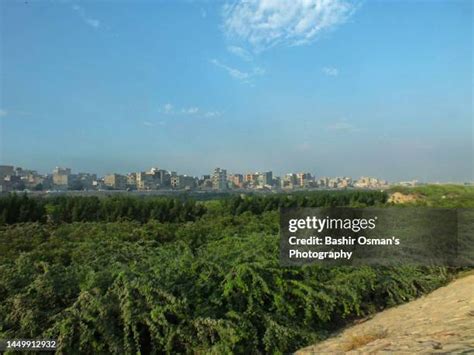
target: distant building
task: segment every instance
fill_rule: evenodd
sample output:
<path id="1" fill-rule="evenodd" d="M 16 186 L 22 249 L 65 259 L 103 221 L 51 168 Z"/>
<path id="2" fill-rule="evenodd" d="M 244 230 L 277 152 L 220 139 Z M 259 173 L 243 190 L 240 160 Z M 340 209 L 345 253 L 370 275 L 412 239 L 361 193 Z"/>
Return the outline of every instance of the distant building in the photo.
<path id="1" fill-rule="evenodd" d="M 73 177 L 77 185 L 82 186 L 82 189 L 89 189 L 93 187 L 93 183 L 97 180 L 97 176 L 96 174 L 88 173 L 79 173 Z"/>
<path id="2" fill-rule="evenodd" d="M 57 167 L 53 170 L 53 174 L 55 174 L 70 175 L 71 173 L 71 169 L 69 168 L 65 168 Z"/>
<path id="3" fill-rule="evenodd" d="M 259 173 L 258 176 L 258 185 L 262 187 L 267 186 L 272 186 L 273 184 L 273 175 L 271 171 L 267 172 Z"/>
<path id="4" fill-rule="evenodd" d="M 218 190 L 226 190 L 227 188 L 227 171 L 224 169 L 216 168 L 213 173 L 212 178 L 212 183 L 213 189 Z"/>
<path id="5" fill-rule="evenodd" d="M 166 187 L 170 187 L 171 185 L 171 175 L 176 176 L 177 174 L 175 173 L 173 174 L 164 169 L 152 168 L 150 172 L 157 187 L 165 188 Z"/>
<path id="6" fill-rule="evenodd" d="M 281 188 L 288 189 L 292 189 L 299 185 L 298 182 L 297 175 L 293 173 L 287 173 L 281 180 Z"/>
<path id="7" fill-rule="evenodd" d="M 127 174 L 127 187 L 129 188 L 136 189 L 137 187 L 137 173 L 132 173 L 134 172 Z"/>
<path id="8" fill-rule="evenodd" d="M 198 184 L 199 188 L 202 189 L 206 190 L 208 189 L 212 189 L 213 185 L 211 177 L 211 175 L 203 175 L 201 179 L 199 179 Z"/>
<path id="9" fill-rule="evenodd" d="M 137 189 L 142 190 L 150 190 L 155 188 L 156 186 L 154 183 L 153 176 L 145 172 L 139 172 L 137 173 L 136 174 L 136 183 Z"/>
<path id="10" fill-rule="evenodd" d="M 256 185 L 258 182 L 259 173 L 247 173 L 245 176 L 245 182 L 250 185 Z"/>
<path id="11" fill-rule="evenodd" d="M 303 173 L 298 173 L 296 174 L 297 180 L 298 185 L 301 187 L 307 187 L 312 180 L 311 174 L 302 172 Z"/>
<path id="12" fill-rule="evenodd" d="M 354 184 L 355 187 L 362 188 L 374 188 L 385 187 L 389 184 L 388 183 L 387 181 L 371 177 L 360 177 Z"/>
<path id="13" fill-rule="evenodd" d="M 241 188 L 243 187 L 244 177 L 242 174 L 233 174 L 229 176 L 229 180 L 234 188 Z"/>
<path id="14" fill-rule="evenodd" d="M 327 177 L 323 177 L 321 178 L 317 181 L 318 188 L 319 187 L 323 187 L 321 188 L 328 187 L 329 182 L 329 178 Z"/>
<path id="15" fill-rule="evenodd" d="M 14 173 L 14 167 L 12 166 L 4 165 L 0 165 L 0 180 L 3 180 L 6 176 L 15 174 Z"/>
<path id="16" fill-rule="evenodd" d="M 71 170 L 70 168 L 66 168 L 56 167 L 53 171 L 53 177 L 52 175 L 53 184 L 54 188 L 59 189 L 66 189 L 69 187 L 70 181 Z"/>
<path id="17" fill-rule="evenodd" d="M 125 190 L 127 186 L 127 177 L 123 175 L 117 174 L 113 173 L 115 174 L 106 175 L 104 178 L 104 184 L 108 187 L 119 190 Z"/>
<path id="18" fill-rule="evenodd" d="M 176 176 L 171 176 L 170 181 L 171 187 L 175 189 L 190 189 L 195 187 L 196 185 L 196 180 L 195 178 L 191 176 L 181 175 L 174 175 Z"/>

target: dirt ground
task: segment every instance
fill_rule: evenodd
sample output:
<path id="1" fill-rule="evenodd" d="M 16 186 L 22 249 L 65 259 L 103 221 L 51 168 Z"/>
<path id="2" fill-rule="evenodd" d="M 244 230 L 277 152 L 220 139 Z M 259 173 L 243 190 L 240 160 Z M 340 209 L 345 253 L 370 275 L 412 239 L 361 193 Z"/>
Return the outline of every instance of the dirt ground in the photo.
<path id="1" fill-rule="evenodd" d="M 312 346 L 299 350 L 296 354 L 353 353 L 377 353 L 381 354 L 404 353 L 408 354 L 417 353 L 440 353 L 461 354 L 465 353 L 474 354 L 474 274 L 457 279 L 444 287 L 440 288 L 429 294 L 409 303 L 385 310 L 366 321 L 347 328 L 338 335 Z"/>

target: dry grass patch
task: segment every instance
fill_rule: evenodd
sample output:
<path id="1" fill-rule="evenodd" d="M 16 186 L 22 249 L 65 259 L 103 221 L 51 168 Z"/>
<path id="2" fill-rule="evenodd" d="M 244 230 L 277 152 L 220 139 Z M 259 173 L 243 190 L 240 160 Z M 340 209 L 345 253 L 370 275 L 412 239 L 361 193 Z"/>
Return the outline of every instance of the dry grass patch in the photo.
<path id="1" fill-rule="evenodd" d="M 400 192 L 393 192 L 389 197 L 387 202 L 389 203 L 400 204 L 411 203 L 415 203 L 421 200 L 423 198 L 418 194 L 404 194 Z"/>
<path id="2" fill-rule="evenodd" d="M 348 343 L 344 345 L 344 351 L 348 351 L 355 350 L 376 340 L 386 338 L 389 332 L 385 329 L 378 329 L 370 332 L 366 334 L 356 335 L 352 335 Z"/>

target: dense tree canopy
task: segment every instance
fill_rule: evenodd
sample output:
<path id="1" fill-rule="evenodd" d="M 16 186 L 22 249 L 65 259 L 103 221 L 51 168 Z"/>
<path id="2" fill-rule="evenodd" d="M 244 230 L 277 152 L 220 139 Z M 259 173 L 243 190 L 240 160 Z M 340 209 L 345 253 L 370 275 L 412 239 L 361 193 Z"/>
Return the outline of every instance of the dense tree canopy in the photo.
<path id="1" fill-rule="evenodd" d="M 61 197 L 50 199 L 36 199 L 14 195 L 0 200 L 3 223 L 0 232 L 0 338 L 55 338 L 59 340 L 59 352 L 64 354 L 85 353 L 287 353 L 321 339 L 350 320 L 414 298 L 445 283 L 453 272 L 445 268 L 405 266 L 395 267 L 323 267 L 314 265 L 286 268 L 279 266 L 278 207 L 290 206 L 376 205 L 386 202 L 386 195 L 377 191 L 310 195 L 238 196 L 213 201 L 197 202 L 185 199 L 159 198 L 129 198 Z"/>
<path id="2" fill-rule="evenodd" d="M 95 196 L 85 197 L 58 196 L 54 197 L 34 198 L 23 195 L 12 194 L 0 198 L 0 224 L 11 224 L 25 222 L 45 222 L 64 223 L 94 221 L 102 221 L 109 222 L 127 220 L 132 220 L 144 223 L 150 220 L 156 220 L 162 222 L 176 222 L 193 221 L 201 217 L 206 211 L 206 202 L 198 202 L 188 198 L 146 197 L 112 196 L 101 198 Z M 249 195 L 245 196 L 235 195 L 219 200 L 219 209 L 226 213 L 235 215 L 247 212 L 254 214 L 261 214 L 266 211 L 274 211 L 282 207 L 291 207 L 370 206 L 386 202 L 387 198 L 386 193 L 377 191 L 348 191 L 330 192 L 323 191 L 303 194 Z"/>

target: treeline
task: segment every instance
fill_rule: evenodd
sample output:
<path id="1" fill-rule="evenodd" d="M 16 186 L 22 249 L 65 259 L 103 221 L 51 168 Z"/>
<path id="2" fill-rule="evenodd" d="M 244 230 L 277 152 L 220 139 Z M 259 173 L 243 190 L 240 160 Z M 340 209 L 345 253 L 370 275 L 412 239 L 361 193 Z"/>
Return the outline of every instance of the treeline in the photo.
<path id="1" fill-rule="evenodd" d="M 121 196 L 117 196 L 102 198 L 94 197 L 79 197 L 63 196 L 43 198 L 37 198 L 20 195 L 12 194 L 0 199 L 0 224 L 11 224 L 28 222 L 55 223 L 90 222 L 111 222 L 129 220 L 144 223 L 150 220 L 156 220 L 160 222 L 180 222 L 193 221 L 201 217 L 206 211 L 204 205 L 188 199 L 184 200 L 173 198 L 156 197 L 150 198 L 144 198 Z"/>
<path id="2" fill-rule="evenodd" d="M 246 195 L 234 196 L 225 201 L 225 208 L 229 210 L 232 214 L 237 215 L 247 212 L 254 214 L 261 214 L 264 212 L 278 210 L 279 208 L 300 207 L 334 207 L 338 206 L 355 207 L 364 207 L 387 203 L 388 196 L 384 191 L 353 190 L 351 191 L 320 191 L 308 193 L 283 194 L 259 196 L 255 195 L 250 196 Z"/>
<path id="3" fill-rule="evenodd" d="M 110 222 L 129 220 L 144 223 L 150 220 L 156 220 L 160 222 L 178 222 L 195 221 L 204 215 L 207 211 L 205 202 L 200 202 L 187 198 L 114 196 L 102 198 L 94 196 L 61 196 L 41 198 L 24 195 L 11 194 L 0 198 L 0 224 L 11 224 L 29 222 L 52 223 L 97 222 L 101 221 Z M 218 209 L 221 214 L 239 215 L 246 212 L 258 215 L 268 211 L 275 211 L 282 207 L 328 207 L 341 206 L 362 207 L 382 204 L 387 201 L 387 193 L 378 191 L 320 191 L 308 193 L 265 195 L 232 195 L 221 200 Z"/>

